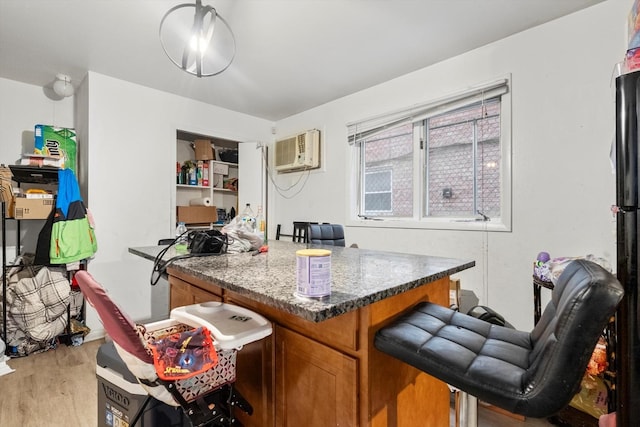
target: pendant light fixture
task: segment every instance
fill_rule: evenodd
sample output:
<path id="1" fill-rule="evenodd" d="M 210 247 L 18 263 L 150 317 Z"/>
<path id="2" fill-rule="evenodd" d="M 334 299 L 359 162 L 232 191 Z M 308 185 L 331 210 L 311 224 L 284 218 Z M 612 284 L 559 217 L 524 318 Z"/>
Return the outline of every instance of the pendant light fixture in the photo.
<path id="1" fill-rule="evenodd" d="M 58 96 L 65 97 L 71 97 L 74 93 L 74 88 L 71 83 L 71 79 L 68 75 L 62 74 L 57 74 L 55 82 L 53 84 L 53 90 Z"/>
<path id="2" fill-rule="evenodd" d="M 159 35 L 162 47 L 168 57 L 173 63 L 184 71 L 198 77 L 205 77 L 218 75 L 227 69 L 231 64 L 235 56 L 236 50 L 235 38 L 231 29 L 228 24 L 217 12 L 212 6 L 203 6 L 201 0 L 196 0 L 195 3 L 187 3 L 178 5 L 168 10 L 160 22 Z"/>

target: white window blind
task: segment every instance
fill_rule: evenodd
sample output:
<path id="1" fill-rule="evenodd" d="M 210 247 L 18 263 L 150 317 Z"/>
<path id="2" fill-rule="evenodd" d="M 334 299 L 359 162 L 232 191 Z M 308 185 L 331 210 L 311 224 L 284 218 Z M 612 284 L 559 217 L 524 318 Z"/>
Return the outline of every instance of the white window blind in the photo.
<path id="1" fill-rule="evenodd" d="M 501 79 L 491 83 L 469 89 L 462 92 L 423 104 L 373 117 L 356 122 L 347 124 L 348 130 L 348 142 L 351 146 L 372 138 L 390 128 L 406 123 L 416 123 L 433 116 L 457 109 L 463 106 L 497 97 L 506 94 L 509 89 L 507 79 Z"/>

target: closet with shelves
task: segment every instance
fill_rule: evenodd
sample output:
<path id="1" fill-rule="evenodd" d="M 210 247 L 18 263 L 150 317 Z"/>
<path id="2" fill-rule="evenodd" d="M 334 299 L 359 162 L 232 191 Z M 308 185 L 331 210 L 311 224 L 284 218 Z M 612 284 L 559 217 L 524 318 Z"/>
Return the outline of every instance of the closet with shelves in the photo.
<path id="1" fill-rule="evenodd" d="M 176 222 L 184 221 L 189 228 L 216 226 L 222 226 L 227 221 L 232 208 L 236 213 L 238 209 L 238 142 L 210 136 L 206 136 L 178 130 L 176 145 L 176 191 L 175 195 L 176 217 Z M 202 155 L 201 145 L 207 145 L 211 147 L 207 154 Z M 196 141 L 209 141 L 209 143 L 198 142 L 199 146 L 196 150 Z"/>

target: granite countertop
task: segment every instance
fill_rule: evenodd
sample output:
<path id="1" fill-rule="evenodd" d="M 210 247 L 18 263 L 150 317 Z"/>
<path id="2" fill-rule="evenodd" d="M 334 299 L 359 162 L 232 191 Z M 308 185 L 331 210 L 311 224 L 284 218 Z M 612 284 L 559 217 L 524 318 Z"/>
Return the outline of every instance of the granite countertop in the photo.
<path id="1" fill-rule="evenodd" d="M 475 266 L 475 261 L 344 247 L 321 247 L 331 250 L 331 295 L 321 300 L 300 297 L 295 295 L 296 285 L 296 251 L 307 248 L 306 244 L 281 241 L 269 241 L 269 251 L 256 255 L 247 253 L 185 258 L 172 262 L 170 268 L 212 283 L 257 301 L 313 322 L 319 322 L 348 312 Z M 130 253 L 152 260 L 165 247 L 159 246 L 129 248 Z M 168 259 L 176 254 L 171 247 L 163 259 Z"/>

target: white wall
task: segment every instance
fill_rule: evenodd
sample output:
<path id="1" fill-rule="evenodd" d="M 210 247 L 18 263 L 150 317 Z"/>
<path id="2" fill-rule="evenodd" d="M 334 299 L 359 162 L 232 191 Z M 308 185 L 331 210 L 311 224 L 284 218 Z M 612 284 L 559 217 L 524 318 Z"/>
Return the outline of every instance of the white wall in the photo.
<path id="1" fill-rule="evenodd" d="M 43 88 L 6 79 L 0 78 L 0 136 L 2 141 L 0 145 L 0 162 L 7 164 L 12 163 L 19 159 L 23 149 L 22 145 L 24 138 L 25 149 L 29 148 L 29 152 L 33 151 L 33 133 L 35 124 L 45 124 L 64 127 L 73 127 L 73 109 L 74 101 L 73 97 L 55 101 L 47 97 Z"/>
<path id="2" fill-rule="evenodd" d="M 44 88 L 0 78 L 0 162 L 6 165 L 13 164 L 20 158 L 22 153 L 33 153 L 34 145 L 34 128 L 36 124 L 44 124 L 65 127 L 73 127 L 74 97 L 55 101 L 46 96 Z M 26 250 L 35 251 L 35 241 L 44 221 L 33 220 L 25 223 L 22 227 L 22 244 Z M 9 221 L 7 225 L 7 243 L 11 246 L 15 245 L 15 222 Z M 8 257 L 13 257 L 15 252 L 8 252 Z"/>
<path id="3" fill-rule="evenodd" d="M 0 163 L 14 163 L 23 151 L 33 151 L 33 126 L 38 123 L 77 128 L 80 160 L 79 180 L 89 190 L 83 195 L 97 222 L 98 251 L 88 269 L 136 321 L 150 317 L 150 276 L 152 263 L 128 253 L 128 247 L 152 245 L 160 238 L 173 236 L 174 222 L 176 129 L 241 141 L 257 142 L 273 140 L 270 122 L 90 72 L 77 88 L 75 97 L 54 102 L 45 96 L 43 88 L 0 78 Z M 34 221 L 23 227 L 27 242 L 35 246 L 35 239 L 44 221 Z M 102 335 L 103 329 L 92 309 L 87 309 L 87 324 L 93 330 L 89 338 Z M 242 178 L 249 189 L 253 182 L 260 182 L 260 170 L 253 175 L 249 169 L 243 172 Z M 258 203 L 259 190 L 241 193 L 242 202 Z M 7 235 L 12 245 L 15 227 L 10 221 Z"/>
<path id="4" fill-rule="evenodd" d="M 626 42 L 626 20 L 632 1 L 609 1 L 454 58 L 277 122 L 277 138 L 316 127 L 323 131 L 324 170 L 312 172 L 301 194 L 289 199 L 271 192 L 275 211 L 270 224 L 281 223 L 286 230 L 293 220 L 313 220 L 351 224 L 348 211 L 349 155 L 346 139 L 346 123 L 437 98 L 511 73 L 512 79 L 512 188 L 513 232 L 438 231 L 433 230 L 375 228 L 376 223 L 346 228 L 347 244 L 357 242 L 360 247 L 419 253 L 476 260 L 476 267 L 459 275 L 463 288 L 473 290 L 484 304 L 489 304 L 517 327 L 527 329 L 533 325 L 532 263 L 540 250 L 548 251 L 552 257 L 592 254 L 605 257 L 615 266 L 615 228 L 610 210 L 615 201 L 615 184 L 609 160 L 609 151 L 614 132 L 614 97 L 610 82 L 614 64 L 623 59 Z M 298 174 L 277 178 L 281 186 L 293 183 Z"/>
<path id="5" fill-rule="evenodd" d="M 175 232 L 173 211 L 175 191 L 176 129 L 241 141 L 267 141 L 272 139 L 270 122 L 90 72 L 85 83 L 88 89 L 88 203 L 97 223 L 98 252 L 90 264 L 91 273 L 110 290 L 113 296 L 134 319 L 144 319 L 150 316 L 150 289 L 149 278 L 153 263 L 128 253 L 128 247 L 154 245 L 159 238 L 171 237 Z M 90 311 L 88 318 L 90 327 L 97 325 L 92 320 Z"/>

